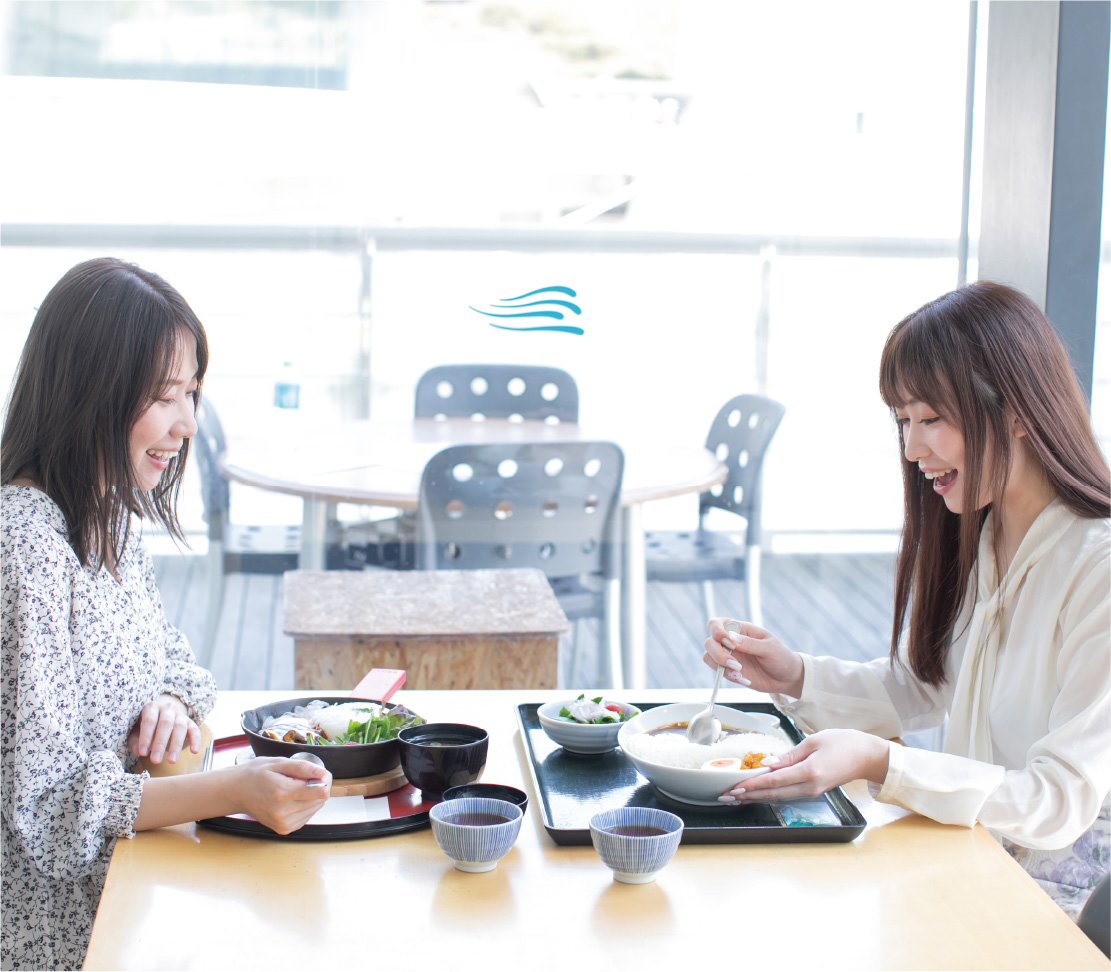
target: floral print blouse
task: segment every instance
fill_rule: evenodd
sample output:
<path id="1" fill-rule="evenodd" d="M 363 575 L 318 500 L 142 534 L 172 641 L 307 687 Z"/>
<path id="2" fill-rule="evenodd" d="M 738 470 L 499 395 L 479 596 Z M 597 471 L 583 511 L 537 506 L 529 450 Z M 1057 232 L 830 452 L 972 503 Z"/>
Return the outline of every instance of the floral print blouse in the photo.
<path id="1" fill-rule="evenodd" d="M 62 510 L 45 494 L 27 486 L 4 486 L 0 498 L 0 550 L 2 554 L 2 797 L 3 907 L 0 968 L 80 968 L 116 837 L 131 837 L 146 776 L 129 773 L 136 760 L 127 750 L 127 733 L 145 705 L 163 692 L 183 700 L 198 725 L 215 704 L 216 688 L 212 674 L 197 666 L 184 636 L 166 622 L 149 553 L 134 533 L 119 565 L 119 582 L 105 569 L 82 567 L 69 543 Z"/>

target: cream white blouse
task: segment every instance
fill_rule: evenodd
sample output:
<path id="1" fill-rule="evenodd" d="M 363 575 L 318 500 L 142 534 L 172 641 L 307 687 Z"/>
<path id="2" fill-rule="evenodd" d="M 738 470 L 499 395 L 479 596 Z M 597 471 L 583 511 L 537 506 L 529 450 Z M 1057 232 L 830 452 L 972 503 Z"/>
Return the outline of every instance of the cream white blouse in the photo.
<path id="1" fill-rule="evenodd" d="M 876 799 L 910 809 L 944 823 L 971 826 L 977 821 L 1022 848 L 1061 849 L 1080 839 L 1108 804 L 1111 770 L 1111 520 L 1079 519 L 1055 499 L 1032 524 L 1011 565 L 1024 571 L 1022 582 L 1008 585 L 1011 569 L 1004 578 L 1004 598 L 989 605 L 994 615 L 986 626 L 978 616 L 999 586 L 993 575 L 981 581 L 958 621 L 946 664 L 946 680 L 937 688 L 918 681 L 909 670 L 902 648 L 894 667 L 888 657 L 865 663 L 804 655 L 803 697 L 775 696 L 776 704 L 808 732 L 830 727 L 854 728 L 890 738 L 935 727 L 954 712 L 944 753 L 890 745 L 889 770 Z M 978 563 L 991 565 L 991 513 L 981 536 Z"/>

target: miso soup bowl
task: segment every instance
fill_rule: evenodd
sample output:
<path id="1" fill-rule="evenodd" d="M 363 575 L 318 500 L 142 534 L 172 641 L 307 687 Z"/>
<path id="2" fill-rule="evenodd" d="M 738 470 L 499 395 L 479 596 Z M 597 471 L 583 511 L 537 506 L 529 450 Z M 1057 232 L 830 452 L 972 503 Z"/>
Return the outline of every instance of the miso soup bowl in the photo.
<path id="1" fill-rule="evenodd" d="M 687 722 L 706 707 L 702 702 L 665 704 L 645 710 L 621 726 L 617 740 L 623 754 L 636 769 L 664 796 L 683 803 L 704 806 L 723 807 L 717 798 L 744 780 L 770 771 L 767 766 L 749 770 L 705 770 L 698 768 L 683 768 L 656 763 L 634 755 L 627 748 L 628 741 L 632 736 L 668 726 Z M 767 713 L 745 712 L 715 704 L 714 715 L 725 728 L 755 731 L 781 737 L 787 749 L 792 743 L 782 731 L 778 717 Z"/>
<path id="2" fill-rule="evenodd" d="M 464 724 L 444 723 L 426 723 L 404 729 L 397 736 L 401 767 L 407 780 L 426 795 L 438 798 L 449 788 L 475 782 L 481 777 L 486 765 L 488 749 L 488 735 L 485 729 Z"/>

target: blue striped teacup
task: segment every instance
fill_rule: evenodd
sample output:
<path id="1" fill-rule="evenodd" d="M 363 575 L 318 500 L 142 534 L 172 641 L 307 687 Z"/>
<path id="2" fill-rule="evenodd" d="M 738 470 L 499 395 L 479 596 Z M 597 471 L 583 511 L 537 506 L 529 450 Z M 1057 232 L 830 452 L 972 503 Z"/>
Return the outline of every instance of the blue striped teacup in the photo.
<path id="1" fill-rule="evenodd" d="M 590 820 L 591 839 L 602 861 L 614 872 L 615 881 L 632 884 L 647 883 L 655 879 L 656 875 L 672 858 L 682 837 L 683 821 L 676 815 L 660 809 L 642 807 L 625 807 L 596 813 Z"/>
<path id="2" fill-rule="evenodd" d="M 433 834 L 440 848 L 454 863 L 456 868 L 463 871 L 480 872 L 495 869 L 498 861 L 508 853 L 518 836 L 523 818 L 522 808 L 506 801 L 487 798 L 461 798 L 441 802 L 433 807 L 429 813 Z"/>

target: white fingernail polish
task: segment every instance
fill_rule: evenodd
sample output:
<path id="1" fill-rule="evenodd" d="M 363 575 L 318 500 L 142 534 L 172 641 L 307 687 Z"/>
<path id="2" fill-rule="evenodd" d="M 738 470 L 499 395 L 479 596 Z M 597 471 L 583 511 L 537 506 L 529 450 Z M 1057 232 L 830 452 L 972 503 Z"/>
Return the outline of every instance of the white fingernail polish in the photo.
<path id="1" fill-rule="evenodd" d="M 730 805 L 737 803 L 737 800 L 733 796 L 727 795 L 722 795 L 717 798 L 718 802 Z"/>
<path id="2" fill-rule="evenodd" d="M 762 765 L 769 766 L 775 766 L 780 763 L 780 759 L 774 756 L 770 756 L 762 759 Z"/>
<path id="3" fill-rule="evenodd" d="M 734 797 L 736 797 L 745 794 L 745 788 L 736 788 L 728 792 Z"/>
<path id="4" fill-rule="evenodd" d="M 724 660 L 724 665 L 726 668 L 739 673 L 742 669 L 741 663 L 731 657 Z"/>
<path id="5" fill-rule="evenodd" d="M 739 646 L 738 644 L 729 639 L 723 639 L 722 644 L 731 650 L 736 650 Z"/>

